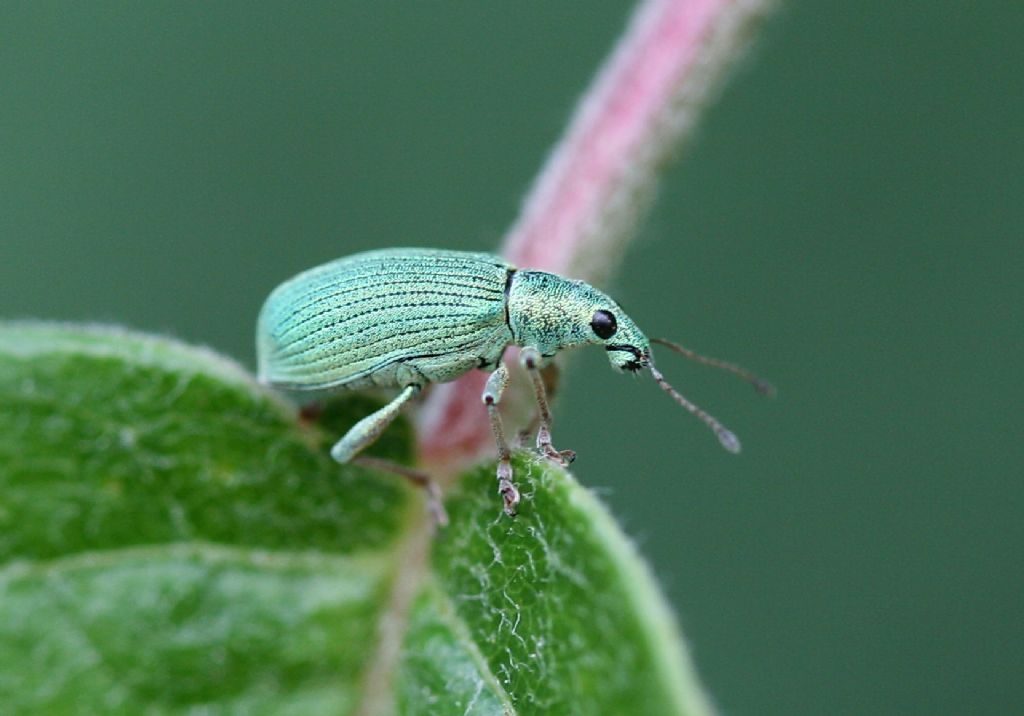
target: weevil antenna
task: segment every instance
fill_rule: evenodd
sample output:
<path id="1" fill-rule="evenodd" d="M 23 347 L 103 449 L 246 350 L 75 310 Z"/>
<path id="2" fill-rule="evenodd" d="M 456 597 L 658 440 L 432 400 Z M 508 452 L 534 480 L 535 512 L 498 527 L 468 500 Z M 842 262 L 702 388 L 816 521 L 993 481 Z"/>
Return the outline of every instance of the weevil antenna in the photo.
<path id="1" fill-rule="evenodd" d="M 771 396 L 775 395 L 776 391 L 775 387 L 767 381 L 758 377 L 749 371 L 735 364 L 718 359 L 702 355 L 671 341 L 661 338 L 655 338 L 650 342 L 663 345 L 689 359 L 701 364 L 720 369 L 733 374 L 751 384 L 760 395 Z"/>
<path id="2" fill-rule="evenodd" d="M 670 385 L 661 373 L 656 368 L 652 362 L 648 362 L 648 366 L 654 379 L 662 389 L 666 391 L 673 399 L 689 412 L 705 423 L 715 434 L 724 448 L 732 453 L 739 453 L 742 447 L 738 438 L 715 418 L 702 409 L 691 402 Z"/>

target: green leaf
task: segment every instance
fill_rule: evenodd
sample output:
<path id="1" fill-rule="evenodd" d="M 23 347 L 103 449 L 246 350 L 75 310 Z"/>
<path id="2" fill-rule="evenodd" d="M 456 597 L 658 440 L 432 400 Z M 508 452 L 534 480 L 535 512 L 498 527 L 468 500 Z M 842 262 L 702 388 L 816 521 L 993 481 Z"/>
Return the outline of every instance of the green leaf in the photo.
<path id="1" fill-rule="evenodd" d="M 644 565 L 601 505 L 563 470 L 525 454 L 516 458 L 516 478 L 525 497 L 519 518 L 503 517 L 491 465 L 471 472 L 446 497 L 452 525 L 436 532 L 417 492 L 393 476 L 331 462 L 326 446 L 377 404 L 357 395 L 333 404 L 315 425 L 299 419 L 296 408 L 256 384 L 242 368 L 206 350 L 114 329 L 13 322 L 0 325 L 0 699 L 5 714 L 149 713 L 428 714 L 710 714 L 671 618 Z M 410 430 L 404 421 L 389 429 L 373 453 L 397 461 L 409 461 Z"/>

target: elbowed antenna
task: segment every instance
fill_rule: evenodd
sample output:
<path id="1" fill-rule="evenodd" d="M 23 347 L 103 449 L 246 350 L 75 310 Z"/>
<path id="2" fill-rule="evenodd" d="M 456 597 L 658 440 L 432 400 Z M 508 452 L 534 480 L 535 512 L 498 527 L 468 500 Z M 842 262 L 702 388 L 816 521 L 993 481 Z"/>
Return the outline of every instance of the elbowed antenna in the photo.
<path id="1" fill-rule="evenodd" d="M 687 358 L 696 362 L 723 370 L 739 377 L 752 385 L 760 395 L 772 396 L 777 392 L 772 384 L 765 380 L 760 378 L 749 371 L 735 364 L 718 359 L 702 355 L 671 341 L 661 338 L 654 338 L 650 342 L 663 345 Z"/>
<path id="2" fill-rule="evenodd" d="M 648 362 L 648 366 L 654 379 L 659 385 L 665 391 L 685 409 L 705 423 L 715 434 L 724 448 L 732 453 L 739 453 L 741 449 L 741 443 L 734 433 L 729 430 L 715 418 L 691 402 L 670 385 L 661 373 L 656 368 L 652 362 Z"/>

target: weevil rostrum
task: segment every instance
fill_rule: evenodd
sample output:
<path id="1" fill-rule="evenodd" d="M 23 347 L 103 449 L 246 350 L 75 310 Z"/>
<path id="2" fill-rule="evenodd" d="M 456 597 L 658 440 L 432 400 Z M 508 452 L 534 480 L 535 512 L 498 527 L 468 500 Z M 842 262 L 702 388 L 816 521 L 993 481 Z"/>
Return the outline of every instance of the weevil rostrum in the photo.
<path id="1" fill-rule="evenodd" d="M 498 256 L 482 253 L 407 248 L 363 252 L 307 270 L 277 287 L 266 300 L 257 323 L 258 372 L 261 382 L 290 391 L 323 391 L 392 388 L 401 391 L 390 403 L 358 422 L 333 447 L 330 454 L 338 463 L 347 463 L 374 441 L 395 418 L 404 405 L 431 383 L 449 382 L 474 369 L 491 371 L 482 396 L 498 446 L 497 481 L 506 514 L 514 516 L 521 497 L 513 481 L 509 449 L 498 408 L 510 374 L 501 359 L 508 345 L 520 345 L 520 364 L 530 376 L 538 408 L 536 445 L 541 454 L 567 464 L 575 453 L 555 450 L 550 439 L 551 417 L 541 372 L 560 350 L 591 344 L 603 346 L 613 367 L 625 373 L 648 369 L 657 383 L 685 408 L 711 428 L 727 451 L 738 452 L 741 445 L 733 433 L 670 386 L 652 362 L 651 342 L 613 300 L 587 283 L 540 271 L 520 270 Z M 698 355 L 673 343 L 654 340 L 688 357 L 736 373 L 765 393 L 771 387 L 737 366 Z"/>

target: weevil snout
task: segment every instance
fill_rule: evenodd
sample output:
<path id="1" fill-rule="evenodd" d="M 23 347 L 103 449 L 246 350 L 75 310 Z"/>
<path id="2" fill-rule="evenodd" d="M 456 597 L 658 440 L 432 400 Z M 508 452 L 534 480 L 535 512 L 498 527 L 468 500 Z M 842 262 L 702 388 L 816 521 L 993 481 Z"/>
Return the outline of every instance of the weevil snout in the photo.
<path id="1" fill-rule="evenodd" d="M 648 366 L 650 362 L 650 350 L 624 344 L 613 344 L 606 347 L 612 366 L 624 372 L 636 372 Z"/>

